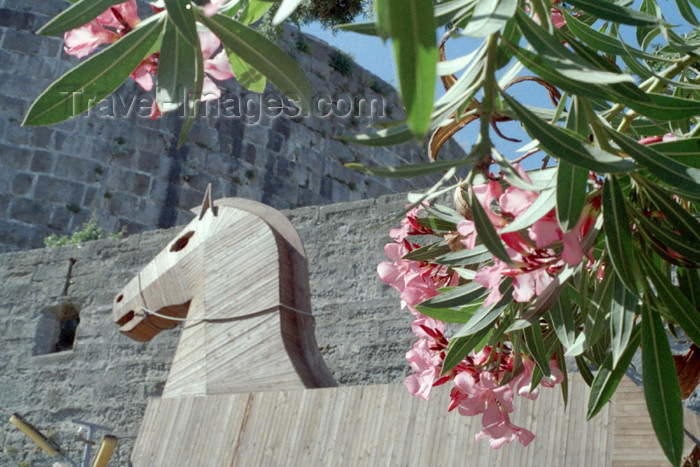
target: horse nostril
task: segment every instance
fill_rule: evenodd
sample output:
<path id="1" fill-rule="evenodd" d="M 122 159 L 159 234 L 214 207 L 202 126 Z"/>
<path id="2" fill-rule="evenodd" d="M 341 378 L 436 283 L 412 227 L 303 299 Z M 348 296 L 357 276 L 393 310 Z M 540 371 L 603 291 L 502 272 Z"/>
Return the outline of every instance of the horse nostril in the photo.
<path id="1" fill-rule="evenodd" d="M 195 231 L 188 231 L 174 242 L 170 249 L 171 252 L 175 252 L 180 251 L 186 247 L 188 243 L 190 238 L 194 235 Z"/>
<path id="2" fill-rule="evenodd" d="M 124 294 L 120 294 L 116 299 L 117 304 L 118 303 L 122 301 L 124 296 L 122 295 Z"/>
<path id="3" fill-rule="evenodd" d="M 118 320 L 116 322 L 117 325 L 122 326 L 129 322 L 131 320 L 132 320 L 136 313 L 132 310 L 130 310 Z"/>

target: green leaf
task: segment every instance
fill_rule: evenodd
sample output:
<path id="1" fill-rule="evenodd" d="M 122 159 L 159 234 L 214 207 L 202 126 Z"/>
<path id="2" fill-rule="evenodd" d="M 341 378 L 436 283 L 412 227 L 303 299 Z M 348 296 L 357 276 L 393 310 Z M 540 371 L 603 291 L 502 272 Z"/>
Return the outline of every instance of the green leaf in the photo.
<path id="1" fill-rule="evenodd" d="M 684 433 L 683 428 L 683 411 L 679 383 L 667 336 L 659 315 L 652 310 L 650 304 L 645 300 L 642 309 L 642 380 L 647 406 L 654 430 L 661 446 L 668 460 L 674 465 L 680 465 L 682 454 Z"/>
<path id="2" fill-rule="evenodd" d="M 299 100 L 302 109 L 307 110 L 311 108 L 311 99 L 312 93 L 311 86 L 306 76 L 294 59 L 272 42 L 259 33 L 225 16 L 218 14 L 208 18 L 199 12 L 198 20 L 218 36 L 225 47 L 261 73 L 284 94 Z"/>
<path id="3" fill-rule="evenodd" d="M 446 309 L 460 307 L 483 298 L 488 291 L 479 284 L 474 282 L 460 286 L 422 302 L 417 307 L 436 309 Z"/>
<path id="4" fill-rule="evenodd" d="M 468 336 L 492 325 L 505 309 L 512 301 L 511 291 L 513 279 L 507 278 L 500 283 L 499 288 L 502 297 L 498 302 L 482 307 L 474 313 L 472 317 L 453 337 L 459 337 Z"/>
<path id="5" fill-rule="evenodd" d="M 549 365 L 550 360 L 546 354 L 544 342 L 542 336 L 542 332 L 539 321 L 534 321 L 532 325 L 524 329 L 523 332 L 524 339 L 531 356 L 544 375 L 548 377 L 552 374 Z M 533 382 L 536 380 L 533 376 Z"/>
<path id="6" fill-rule="evenodd" d="M 577 327 L 573 316 L 573 312 L 567 291 L 564 289 L 555 303 L 547 312 L 546 316 L 548 321 L 551 325 L 560 341 L 567 349 L 573 346 L 576 339 L 576 333 Z"/>
<path id="7" fill-rule="evenodd" d="M 568 3 L 584 11 L 593 15 L 599 19 L 613 21 L 617 23 L 627 24 L 637 26 L 656 26 L 660 23 L 656 17 L 616 4 L 603 0 L 567 0 Z"/>
<path id="8" fill-rule="evenodd" d="M 685 165 L 696 168 L 700 168 L 700 138 L 687 138 L 674 141 L 662 142 L 649 145 L 655 150 L 670 158 L 682 163 Z"/>
<path id="9" fill-rule="evenodd" d="M 423 217 L 417 219 L 418 224 L 423 227 L 438 231 L 456 231 L 456 223 L 447 221 L 441 219 L 429 217 Z"/>
<path id="10" fill-rule="evenodd" d="M 54 17 L 36 32 L 37 35 L 56 36 L 62 35 L 66 32 L 84 25 L 88 23 L 104 12 L 109 7 L 116 4 L 121 3 L 121 0 L 79 0 Z"/>
<path id="11" fill-rule="evenodd" d="M 582 83 L 577 80 L 566 77 L 561 74 L 551 65 L 547 62 L 539 55 L 509 43 L 504 44 L 511 49 L 522 64 L 540 77 L 562 89 L 575 95 L 588 97 L 593 99 L 606 98 L 607 93 L 604 87 L 593 84 L 586 84 Z"/>
<path id="12" fill-rule="evenodd" d="M 646 95 L 651 101 L 651 103 L 634 100 L 624 100 L 625 104 L 640 114 L 656 120 L 678 120 L 692 118 L 700 114 L 700 103 L 695 100 L 655 93 L 647 93 Z"/>
<path id="13" fill-rule="evenodd" d="M 591 384 L 591 389 L 588 401 L 588 406 L 586 418 L 588 421 L 597 414 L 613 396 L 620 381 L 624 376 L 639 345 L 641 340 L 641 326 L 636 326 L 632 332 L 627 346 L 618 361 L 617 366 L 613 362 L 612 352 L 608 354 L 603 362 Z"/>
<path id="14" fill-rule="evenodd" d="M 266 85 L 266 80 L 263 74 L 259 72 L 253 67 L 241 59 L 236 55 L 226 48 L 226 50 L 232 70 L 237 81 L 244 87 L 252 92 L 263 93 Z"/>
<path id="15" fill-rule="evenodd" d="M 669 314 L 683 330 L 686 334 L 696 345 L 700 344 L 700 312 L 682 292 L 678 287 L 673 286 L 670 282 L 656 266 L 652 262 L 647 256 L 642 254 L 639 259 L 644 271 L 653 284 L 660 301 Z"/>
<path id="16" fill-rule="evenodd" d="M 271 7 L 274 2 L 259 0 L 249 0 L 243 11 L 238 18 L 237 21 L 245 25 L 248 25 L 253 23 L 260 19 Z"/>
<path id="17" fill-rule="evenodd" d="M 677 268 L 678 280 L 683 293 L 689 300 L 695 309 L 700 309 L 700 270 L 696 269 Z"/>
<path id="18" fill-rule="evenodd" d="M 163 25 L 163 21 L 153 21 L 134 30 L 107 48 L 92 56 L 65 74 L 47 88 L 32 105 L 21 125 L 46 125 L 60 122 L 79 115 L 95 105 L 115 90 L 128 78 L 130 74 L 149 54 L 153 45 L 159 38 Z"/>
<path id="19" fill-rule="evenodd" d="M 534 202 L 521 214 L 505 228 L 500 231 L 501 234 L 513 232 L 529 227 L 542 218 L 554 208 L 556 204 L 556 195 L 555 190 L 551 189 L 542 191 Z"/>
<path id="20" fill-rule="evenodd" d="M 457 365 L 485 338 L 491 333 L 492 329 L 488 328 L 484 328 L 480 332 L 467 336 L 454 337 L 450 340 L 450 344 L 442 366 L 441 375 L 444 375 Z"/>
<path id="21" fill-rule="evenodd" d="M 188 42 L 171 21 L 167 20 L 164 29 L 163 39 L 159 55 L 158 68 L 156 82 L 156 95 L 158 106 L 163 113 L 176 109 L 185 101 L 185 97 L 196 96 L 195 89 L 197 80 L 196 57 L 201 54 L 198 41 L 195 46 Z"/>
<path id="22" fill-rule="evenodd" d="M 204 73 L 204 67 L 202 53 L 196 53 L 194 57 L 194 67 L 196 79 L 194 83 L 193 93 L 188 100 L 186 107 L 187 111 L 183 122 L 178 141 L 177 149 L 179 149 L 185 142 L 195 120 L 199 109 L 199 98 L 202 93 Z"/>
<path id="23" fill-rule="evenodd" d="M 517 16 L 517 22 L 523 34 L 540 56 L 554 68 L 561 75 L 580 82 L 594 84 L 604 84 L 628 82 L 633 84 L 634 80 L 631 75 L 606 71 L 600 69 L 575 54 L 565 47 L 556 39 L 544 29 L 537 25 L 523 10 L 519 10 Z"/>
<path id="24" fill-rule="evenodd" d="M 594 377 L 590 370 L 589 366 L 585 359 L 586 358 L 581 355 L 575 357 L 575 362 L 579 370 L 579 373 L 589 387 L 593 385 Z"/>
<path id="25" fill-rule="evenodd" d="M 194 16 L 194 12 L 191 4 L 189 1 L 177 0 L 164 0 L 165 5 L 169 20 L 174 24 L 181 35 L 187 41 L 193 46 L 199 46 L 199 41 Z"/>
<path id="26" fill-rule="evenodd" d="M 566 11 L 562 11 L 566 21 L 566 25 L 573 34 L 585 42 L 590 46 L 598 50 L 611 54 L 624 56 L 629 54 L 641 58 L 655 60 L 664 59 L 657 55 L 650 54 L 638 49 L 632 47 L 609 35 L 600 32 L 590 27 Z"/>
<path id="27" fill-rule="evenodd" d="M 469 321 L 473 315 L 483 304 L 483 299 L 461 308 L 457 310 L 449 308 L 441 309 L 428 308 L 420 305 L 415 308 L 423 315 L 445 322 L 458 323 L 465 323 Z"/>
<path id="28" fill-rule="evenodd" d="M 495 257 L 508 264 L 513 263 L 507 252 L 499 236 L 491 222 L 487 214 L 475 194 L 472 194 L 470 202 L 474 223 L 477 231 L 478 237 L 481 241 Z"/>
<path id="29" fill-rule="evenodd" d="M 644 214 L 635 209 L 636 222 L 642 233 L 659 243 L 684 257 L 686 259 L 696 264 L 700 264 L 700 244 L 692 238 L 678 235 L 669 229 L 658 226 Z"/>
<path id="30" fill-rule="evenodd" d="M 583 332 L 585 336 L 584 349 L 591 349 L 601 338 L 609 326 L 609 321 L 608 314 L 610 310 L 614 292 L 615 274 L 608 271 L 601 283 L 597 286 L 591 298 L 587 311 Z"/>
<path id="31" fill-rule="evenodd" d="M 610 311 L 612 356 L 612 367 L 617 367 L 629 343 L 634 324 L 635 310 L 637 303 L 637 297 L 629 291 L 621 281 L 617 275 L 615 275 L 613 299 Z"/>
<path id="32" fill-rule="evenodd" d="M 630 230 L 630 223 L 626 209 L 624 196 L 620 187 L 618 179 L 614 176 L 609 175 L 605 178 L 602 197 L 602 202 L 606 248 L 615 271 L 627 288 L 634 293 L 638 292 L 634 263 L 634 252 L 632 246 L 632 236 Z"/>
<path id="33" fill-rule="evenodd" d="M 476 245 L 473 250 L 466 249 L 455 252 L 448 253 L 435 259 L 436 263 L 447 266 L 464 266 L 482 263 L 483 262 L 492 259 L 492 255 L 484 245 Z"/>
<path id="34" fill-rule="evenodd" d="M 484 38 L 500 30 L 515 13 L 517 9 L 518 0 L 479 0 L 475 5 L 471 20 L 461 32 L 465 36 L 477 38 Z"/>
<path id="35" fill-rule="evenodd" d="M 685 165 L 670 158 L 665 156 L 651 147 L 639 144 L 628 137 L 610 129 L 606 128 L 605 129 L 612 140 L 628 155 L 641 165 L 651 170 L 652 174 L 668 184 L 672 187 L 676 188 L 680 191 L 696 195 L 700 195 L 700 170 Z"/>
<path id="36" fill-rule="evenodd" d="M 586 194 L 588 175 L 588 171 L 570 164 L 564 160 L 560 160 L 557 170 L 556 209 L 557 220 L 563 232 L 567 232 L 573 229 L 576 225 L 582 213 L 586 200 Z"/>
<path id="37" fill-rule="evenodd" d="M 428 0 L 381 0 L 385 8 L 386 19 L 392 40 L 402 100 L 406 109 L 408 126 L 416 137 L 421 138 L 427 133 L 429 127 L 435 87 L 436 69 L 438 58 L 433 17 L 433 2 Z"/>
<path id="38" fill-rule="evenodd" d="M 337 139 L 351 142 L 362 145 L 371 146 L 386 146 L 400 144 L 409 141 L 413 138 L 411 131 L 406 124 L 400 124 L 402 125 L 392 126 L 373 133 L 348 136 L 338 136 Z"/>
<path id="39" fill-rule="evenodd" d="M 378 31 L 376 23 L 372 22 L 364 22 L 362 23 L 350 23 L 338 25 L 334 26 L 334 29 L 339 29 L 360 34 L 372 36 L 379 36 L 379 31 Z"/>
<path id="40" fill-rule="evenodd" d="M 415 261 L 427 261 L 442 255 L 451 251 L 450 246 L 443 240 L 416 249 L 403 256 L 402 259 L 407 259 Z"/>
<path id="41" fill-rule="evenodd" d="M 700 245 L 700 225 L 697 219 L 680 206 L 676 201 L 672 199 L 672 195 L 657 185 L 649 182 L 645 178 L 634 178 L 643 184 L 645 191 L 654 204 L 663 212 L 669 223 L 678 231 L 680 235 L 697 244 Z"/>
<path id="42" fill-rule="evenodd" d="M 574 165 L 600 173 L 615 173 L 628 172 L 635 169 L 634 163 L 608 153 L 588 143 L 571 133 L 559 127 L 549 124 L 535 115 L 507 94 L 502 92 L 504 99 L 531 135 L 539 141 L 541 147 L 551 156 L 557 159 L 563 159 Z"/>
<path id="43" fill-rule="evenodd" d="M 273 18 L 272 23 L 273 26 L 277 26 L 285 20 L 294 12 L 301 2 L 303 0 L 282 0 L 280 5 Z"/>

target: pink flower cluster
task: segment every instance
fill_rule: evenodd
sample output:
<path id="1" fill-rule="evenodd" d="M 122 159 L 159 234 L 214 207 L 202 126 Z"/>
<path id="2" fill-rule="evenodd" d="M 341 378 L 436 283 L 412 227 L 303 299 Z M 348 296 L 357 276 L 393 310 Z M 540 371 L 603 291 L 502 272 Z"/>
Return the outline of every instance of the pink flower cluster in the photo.
<path id="1" fill-rule="evenodd" d="M 135 0 L 130 0 L 110 7 L 95 19 L 80 27 L 64 33 L 64 50 L 66 54 L 82 58 L 94 52 L 100 45 L 112 43 L 129 33 L 140 23 Z M 224 50 L 220 50 L 221 43 L 217 36 L 209 31 L 198 31 L 204 66 L 205 78 L 204 76 L 201 102 L 220 98 L 221 91 L 211 78 L 222 81 L 234 77 L 227 55 Z M 156 52 L 143 60 L 130 75 L 144 91 L 152 91 L 154 84 L 153 76 L 157 73 L 159 54 Z M 153 118 L 160 116 L 160 112 L 154 101 L 154 107 L 151 114 Z M 163 10 L 158 7 L 152 7 L 157 11 Z"/>
<path id="2" fill-rule="evenodd" d="M 591 227 L 600 211 L 600 197 L 594 197 L 584 208 L 582 215 L 574 228 L 564 233 L 559 226 L 553 209 L 532 225 L 527 231 L 501 233 L 500 237 L 506 245 L 506 251 L 511 260 L 511 265 L 495 257 L 492 265 L 484 266 L 477 271 L 474 281 L 491 291 L 485 302 L 486 306 L 499 301 L 502 297 L 498 287 L 503 277 L 512 277 L 514 286 L 513 299 L 517 302 L 527 302 L 539 295 L 553 280 L 557 272 L 566 264 L 576 266 L 590 253 L 583 251 L 581 243 L 584 237 Z M 538 192 L 510 186 L 504 190 L 500 182 L 491 179 L 488 183 L 472 187 L 473 191 L 495 229 L 499 232 L 521 216 L 539 196 Z M 473 220 L 464 220 L 458 224 L 457 229 L 463 245 L 470 250 L 474 248 L 478 236 Z M 530 183 L 530 179 L 520 167 L 516 167 L 522 179 Z"/>
<path id="3" fill-rule="evenodd" d="M 516 439 L 525 447 L 536 437 L 532 432 L 511 422 L 510 415 L 514 409 L 514 394 L 533 400 L 539 396 L 539 386 L 530 393 L 534 362 L 522 354 L 523 370 L 506 384 L 499 384 L 504 376 L 513 371 L 514 359 L 513 352 L 504 346 L 499 350 L 486 347 L 477 353 L 468 356 L 444 376 L 439 377 L 449 341 L 444 335 L 444 323 L 426 318 L 414 331 L 420 338 L 407 353 L 406 357 L 414 373 L 407 377 L 404 384 L 411 394 L 428 400 L 433 386 L 444 384 L 451 380 L 455 383 L 451 391 L 451 402 L 448 410 L 457 409 L 460 414 L 466 416 L 481 415 L 483 428 L 476 436 L 476 441 L 488 437 L 491 448 L 496 449 Z M 541 379 L 540 386 L 551 387 L 563 381 L 563 376 L 554 359 L 550 364 L 551 379 Z"/>
<path id="4" fill-rule="evenodd" d="M 379 264 L 377 270 L 381 280 L 399 291 L 403 308 L 407 306 L 415 318 L 412 324 L 412 330 L 419 339 L 407 353 L 406 357 L 414 373 L 405 378 L 405 386 L 411 394 L 427 400 L 434 386 L 454 381 L 449 410 L 457 409 L 461 415 L 482 415 L 483 430 L 477 434 L 476 439 L 489 438 L 490 446 L 495 449 L 516 439 L 523 445 L 528 445 L 535 437 L 530 431 L 511 423 L 510 415 L 513 411 L 514 393 L 532 400 L 540 393 L 538 388 L 530 392 L 533 364 L 526 356 L 522 356 L 523 370 L 507 384 L 498 385 L 506 374 L 513 371 L 514 355 L 507 345 L 503 345 L 497 350 L 486 347 L 476 354 L 468 356 L 445 375 L 440 376 L 449 341 L 445 334 L 445 323 L 423 315 L 416 310 L 415 305 L 437 295 L 439 288 L 458 284 L 459 277 L 442 266 L 403 258 L 408 253 L 419 247 L 407 240 L 407 236 L 426 235 L 436 235 L 434 231 L 421 225 L 418 221 L 420 206 L 408 212 L 399 229 L 394 229 L 389 233 L 395 242 L 385 245 L 385 251 L 391 262 L 386 261 Z M 551 380 L 543 379 L 541 385 L 550 387 L 564 379 L 554 360 L 550 365 Z M 474 237 L 466 237 L 465 242 L 475 241 Z"/>

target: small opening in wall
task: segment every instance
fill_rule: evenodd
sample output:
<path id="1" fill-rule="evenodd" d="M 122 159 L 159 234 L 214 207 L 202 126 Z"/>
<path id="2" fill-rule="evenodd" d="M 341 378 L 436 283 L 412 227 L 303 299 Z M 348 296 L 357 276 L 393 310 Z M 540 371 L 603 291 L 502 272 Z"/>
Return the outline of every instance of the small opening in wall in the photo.
<path id="1" fill-rule="evenodd" d="M 72 349 L 75 342 L 77 328 L 80 322 L 79 312 L 76 306 L 70 303 L 64 303 L 45 309 L 38 320 L 33 355 L 41 355 L 60 352 Z"/>

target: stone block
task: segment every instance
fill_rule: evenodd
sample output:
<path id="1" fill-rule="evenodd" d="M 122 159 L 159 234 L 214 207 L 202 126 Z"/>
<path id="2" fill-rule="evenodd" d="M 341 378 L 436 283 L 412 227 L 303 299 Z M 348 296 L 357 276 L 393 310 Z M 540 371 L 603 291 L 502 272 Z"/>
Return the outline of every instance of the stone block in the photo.
<path id="1" fill-rule="evenodd" d="M 17 11 L 5 8 L 0 8 L 0 27 L 7 27 L 19 30 L 28 30 L 32 32 L 36 18 L 35 15 L 25 12 Z"/>
<path id="2" fill-rule="evenodd" d="M 40 200 L 54 201 L 58 201 L 62 203 L 77 205 L 81 202 L 84 191 L 84 185 L 79 183 L 74 182 L 45 175 L 39 175 L 37 183 L 34 192 L 35 197 Z"/>
<path id="3" fill-rule="evenodd" d="M 58 155 L 57 162 L 53 175 L 63 178 L 79 182 L 92 183 L 98 182 L 102 179 L 102 175 L 105 169 L 103 165 L 83 158 L 62 155 Z"/>
<path id="4" fill-rule="evenodd" d="M 3 49 L 10 50 L 20 54 L 26 54 L 37 55 L 40 53 L 44 39 L 43 37 L 34 35 L 32 32 L 23 30 L 7 29 L 4 35 L 4 39 L 2 45 Z"/>
<path id="5" fill-rule="evenodd" d="M 51 207 L 49 203 L 45 203 L 27 198 L 14 198 L 10 204 L 9 214 L 12 219 L 30 224 L 38 224 L 47 225 L 50 219 L 51 211 Z"/>
<path id="6" fill-rule="evenodd" d="M 34 177 L 30 174 L 26 173 L 16 173 L 13 178 L 11 188 L 13 194 L 18 195 L 25 195 L 30 191 Z"/>
<path id="7" fill-rule="evenodd" d="M 37 150 L 33 152 L 31 157 L 30 170 L 34 172 L 46 173 L 50 173 L 53 169 L 55 161 L 55 156 L 51 153 L 47 151 L 41 150 Z"/>
<path id="8" fill-rule="evenodd" d="M 19 148 L 3 144 L 0 144 L 0 167 L 8 167 L 17 170 L 26 170 L 28 169 L 31 156 L 31 152 L 27 149 Z"/>

